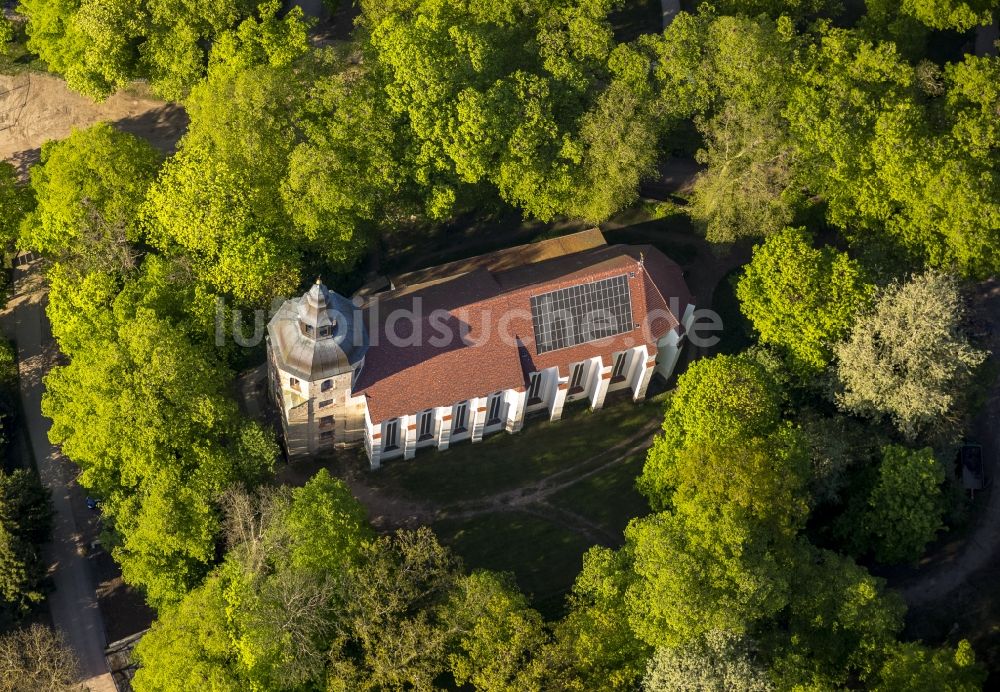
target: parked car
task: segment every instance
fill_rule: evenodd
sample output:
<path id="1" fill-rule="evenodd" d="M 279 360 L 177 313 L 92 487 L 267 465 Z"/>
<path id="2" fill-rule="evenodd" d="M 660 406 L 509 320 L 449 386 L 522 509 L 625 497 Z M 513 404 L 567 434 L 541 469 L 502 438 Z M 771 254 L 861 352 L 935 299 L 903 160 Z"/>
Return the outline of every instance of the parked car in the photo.
<path id="1" fill-rule="evenodd" d="M 88 509 L 96 511 L 100 509 L 101 502 L 99 499 L 87 496 L 86 500 L 86 504 Z"/>
<path id="2" fill-rule="evenodd" d="M 963 488 L 973 492 L 984 489 L 990 484 L 985 474 L 982 446 L 977 444 L 966 444 L 961 447 L 959 454 L 962 476 Z"/>

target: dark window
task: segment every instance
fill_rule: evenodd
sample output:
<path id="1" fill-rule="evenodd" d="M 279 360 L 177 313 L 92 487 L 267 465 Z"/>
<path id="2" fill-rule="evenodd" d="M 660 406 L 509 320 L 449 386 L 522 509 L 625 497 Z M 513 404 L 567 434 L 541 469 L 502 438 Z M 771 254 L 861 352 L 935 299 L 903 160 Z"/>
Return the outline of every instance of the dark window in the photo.
<path id="1" fill-rule="evenodd" d="M 542 402 L 539 396 L 541 381 L 541 373 L 532 373 L 529 378 L 529 386 L 527 392 L 528 405 Z"/>
<path id="2" fill-rule="evenodd" d="M 582 390 L 583 378 L 585 367 L 585 363 L 577 363 L 573 369 L 570 381 L 570 392 L 575 393 Z"/>
<path id="3" fill-rule="evenodd" d="M 434 413 L 433 409 L 428 409 L 421 414 L 420 420 L 418 440 L 422 441 L 433 438 L 434 434 Z"/>
<path id="4" fill-rule="evenodd" d="M 333 404 L 333 399 L 326 399 L 328 400 L 323 400 L 319 402 L 319 408 L 324 408 L 329 406 Z"/>
<path id="5" fill-rule="evenodd" d="M 333 385 L 332 379 L 329 379 L 322 382 L 321 387 L 321 391 L 327 391 L 331 389 Z"/>
<path id="6" fill-rule="evenodd" d="M 320 419 L 319 423 L 321 428 L 328 428 L 333 426 L 334 422 L 334 416 L 325 416 Z"/>
<path id="7" fill-rule="evenodd" d="M 315 333 L 315 330 L 313 326 L 304 323 L 300 323 L 302 328 L 303 333 L 309 337 L 314 337 Z"/>
<path id="8" fill-rule="evenodd" d="M 383 447 L 384 451 L 391 451 L 399 448 L 399 422 L 397 418 L 384 424 L 383 437 Z"/>
<path id="9" fill-rule="evenodd" d="M 319 327 L 318 333 L 320 338 L 332 336 L 333 332 L 333 327 L 329 325 Z"/>
<path id="10" fill-rule="evenodd" d="M 489 425 L 497 424 L 501 422 L 501 414 L 503 399 L 502 393 L 496 393 L 491 397 L 489 407 L 487 423 Z"/>
<path id="11" fill-rule="evenodd" d="M 324 431 L 320 433 L 320 439 L 323 441 L 328 441 L 333 439 L 334 435 L 333 431 Z"/>
<path id="12" fill-rule="evenodd" d="M 612 381 L 619 381 L 624 379 L 624 374 L 627 357 L 627 352 L 621 352 L 615 356 L 615 360 L 612 375 Z"/>
<path id="13" fill-rule="evenodd" d="M 463 402 L 456 407 L 454 415 L 453 428 L 453 433 L 459 433 L 467 431 L 468 404 L 467 402 Z"/>
<path id="14" fill-rule="evenodd" d="M 289 386 L 296 391 L 300 391 L 300 384 L 298 380 L 292 376 L 289 380 Z"/>

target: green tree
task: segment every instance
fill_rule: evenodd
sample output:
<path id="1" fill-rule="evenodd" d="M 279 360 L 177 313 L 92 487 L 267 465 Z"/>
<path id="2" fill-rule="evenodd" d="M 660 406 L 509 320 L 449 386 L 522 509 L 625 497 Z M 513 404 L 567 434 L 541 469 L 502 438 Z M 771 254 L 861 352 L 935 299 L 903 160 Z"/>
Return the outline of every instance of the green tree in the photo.
<path id="1" fill-rule="evenodd" d="M 679 647 L 673 648 L 662 647 L 657 649 L 649 662 L 642 689 L 646 692 L 768 692 L 775 688 L 767 672 L 756 656 L 752 644 L 746 637 L 723 631 L 712 631 Z"/>
<path id="2" fill-rule="evenodd" d="M 940 30 L 949 29 L 965 31 L 977 26 L 983 26 L 991 23 L 999 6 L 996 0 L 903 0 L 901 6 L 903 12 L 912 16 L 931 28 Z"/>
<path id="3" fill-rule="evenodd" d="M 19 230 L 23 219 L 34 207 L 34 197 L 32 189 L 19 181 L 16 170 L 10 162 L 2 161 L 0 165 L 0 243 L 5 247 L 12 245 L 18 238 Z"/>
<path id="4" fill-rule="evenodd" d="M 542 619 L 538 612 L 530 608 L 526 598 L 517 589 L 509 575 L 498 575 L 490 572 L 478 571 L 459 580 L 452 599 L 449 603 L 447 618 L 458 639 L 454 652 L 449 655 L 450 669 L 458 685 L 472 684 L 476 690 L 496 692 L 524 689 L 520 684 L 522 672 L 539 647 L 546 643 Z"/>
<path id="5" fill-rule="evenodd" d="M 5 14 L 0 13 L 0 56 L 5 55 L 9 52 L 9 43 L 14 40 L 15 32 L 15 28 L 12 22 L 7 18 Z"/>
<path id="6" fill-rule="evenodd" d="M 945 468 L 935 457 L 931 449 L 912 450 L 896 445 L 884 447 L 877 481 L 868 500 L 868 509 L 863 518 L 863 526 L 871 537 L 877 560 L 888 564 L 917 560 L 942 528 L 945 508 L 942 486 L 945 480 Z"/>
<path id="7" fill-rule="evenodd" d="M 337 682 L 337 689 L 419 687 L 430 688 L 435 678 L 447 669 L 447 656 L 451 639 L 443 607 L 447 602 L 459 579 L 458 560 L 437 542 L 430 530 L 424 527 L 414 532 L 400 532 L 379 538 L 369 546 L 359 565 L 344 585 L 343 606 L 340 616 L 345 632 L 332 649 L 330 679 Z"/>
<path id="8" fill-rule="evenodd" d="M 884 290 L 871 311 L 858 317 L 848 339 L 835 347 L 838 388 L 837 400 L 840 406 L 852 412 L 873 417 L 889 416 L 904 435 L 912 440 L 924 433 L 948 435 L 954 433 L 962 412 L 965 392 L 977 367 L 985 360 L 986 354 L 972 347 L 962 331 L 964 304 L 955 281 L 946 275 L 930 272 Z M 916 329 L 920 339 L 912 338 Z"/>
<path id="9" fill-rule="evenodd" d="M 673 483 L 670 470 L 679 449 L 688 445 L 695 446 L 710 442 L 724 444 L 767 434 L 776 427 L 780 419 L 782 394 L 774 380 L 761 364 L 747 355 L 733 356 L 721 355 L 694 362 L 678 380 L 677 387 L 671 398 L 664 420 L 663 433 L 657 437 L 648 453 L 643 472 L 637 483 L 641 491 L 648 497 L 655 508 L 666 506 Z"/>
<path id="10" fill-rule="evenodd" d="M 901 54 L 915 60 L 925 55 L 927 42 L 931 32 L 929 28 L 904 9 L 903 4 L 896 0 L 865 0 L 866 12 L 857 25 L 862 33 L 876 42 L 894 42 Z"/>
<path id="11" fill-rule="evenodd" d="M 720 243 L 733 242 L 742 237 L 768 235 L 777 231 L 792 219 L 791 193 L 789 189 L 793 173 L 787 145 L 781 138 L 772 135 L 782 129 L 774 111 L 744 108 L 730 101 L 711 120 L 701 117 L 695 119 L 705 141 L 705 147 L 697 152 L 696 159 L 707 168 L 698 175 L 692 190 L 691 213 L 710 241 Z"/>
<path id="12" fill-rule="evenodd" d="M 871 43 L 860 33 L 839 29 L 826 29 L 818 46 L 804 55 L 785 113 L 795 147 L 799 182 L 824 199 L 829 221 L 848 231 L 848 236 L 861 247 L 882 246 L 881 269 L 891 276 L 900 264 L 954 269 L 971 276 L 990 276 L 998 265 L 997 230 L 1000 226 L 1000 172 L 997 168 L 997 140 L 989 136 L 987 111 L 996 106 L 995 90 L 988 88 L 995 60 L 971 58 L 947 69 L 942 80 L 930 63 L 909 64 L 891 43 Z"/>
<path id="13" fill-rule="evenodd" d="M 344 63 L 340 56 L 317 55 L 316 78 L 307 106 L 308 114 L 301 118 L 304 136 L 291 153 L 287 165 L 287 174 L 280 188 L 285 208 L 297 232 L 312 250 L 322 255 L 334 266 L 349 267 L 379 231 L 392 230 L 425 213 L 434 215 L 431 187 L 418 183 L 418 152 L 407 134 L 405 120 L 391 111 L 383 94 L 384 85 L 378 73 Z"/>
<path id="14" fill-rule="evenodd" d="M 497 2 L 470 4 L 449 0 L 424 0 L 414 3 L 362 3 L 364 20 L 370 30 L 366 46 L 386 76 L 386 90 L 393 113 L 404 115 L 419 149 L 419 181 L 431 187 L 429 210 L 439 218 L 448 214 L 466 184 L 494 185 L 504 200 L 545 221 L 561 213 L 599 220 L 636 196 L 633 186 L 653 164 L 652 150 L 636 151 L 657 139 L 664 123 L 648 108 L 641 90 L 645 79 L 635 80 L 634 63 L 643 62 L 648 73 L 651 57 L 619 50 L 613 61 L 614 41 L 608 14 L 614 4 L 607 0 L 508 4 Z"/>
<path id="15" fill-rule="evenodd" d="M 526 672 L 526 688 L 534 689 L 593 690 L 633 690 L 641 677 L 652 648 L 636 636 L 629 623 L 626 596 L 630 585 L 635 579 L 630 555 L 624 550 L 613 551 L 597 545 L 584 554 L 582 570 L 577 576 L 568 599 L 568 614 L 555 625 L 552 641 L 540 650 Z"/>
<path id="16" fill-rule="evenodd" d="M 148 18 L 144 7 L 135 8 L 132 4 L 118 0 L 111 2 L 95 2 L 91 0 L 26 0 L 19 5 L 19 11 L 27 18 L 28 49 L 39 55 L 52 70 L 64 76 L 71 88 L 95 99 L 103 99 L 138 76 L 137 64 L 138 60 L 133 44 L 143 33 Z"/>
<path id="17" fill-rule="evenodd" d="M 357 502 L 344 482 L 331 476 L 322 468 L 304 487 L 293 490 L 290 503 L 281 521 L 281 531 L 289 536 L 289 560 L 292 567 L 332 573 L 345 564 L 351 564 L 358 561 L 361 543 L 369 537 L 366 510 Z"/>
<path id="18" fill-rule="evenodd" d="M 678 646 L 711 630 L 746 632 L 753 622 L 774 616 L 786 605 L 793 582 L 788 568 L 795 562 L 794 544 L 756 520 L 746 508 L 733 504 L 726 504 L 714 509 L 688 506 L 634 521 L 626 531 L 627 544 L 634 555 L 637 580 L 628 592 L 629 622 L 638 637 L 652 646 Z"/>
<path id="19" fill-rule="evenodd" d="M 913 68 L 905 62 L 890 43 L 872 44 L 857 33 L 831 28 L 822 34 L 817 45 L 805 55 L 785 110 L 800 167 L 799 180 L 825 199 L 829 221 L 842 228 L 872 227 L 875 219 L 886 219 L 894 209 L 886 202 L 891 196 L 886 178 L 878 175 L 878 161 L 873 148 L 881 115 L 914 102 Z M 913 171 L 896 171 L 904 176 L 901 181 L 912 179 Z"/>
<path id="20" fill-rule="evenodd" d="M 159 179 L 150 190 L 142 210 L 152 244 L 168 256 L 181 257 L 191 264 L 196 276 L 219 293 L 233 295 L 243 304 L 266 305 L 273 296 L 290 294 L 299 285 L 299 244 L 279 193 L 292 151 L 298 140 L 297 125 L 313 74 L 295 62 L 306 52 L 305 28 L 293 16 L 283 19 L 250 20 L 214 48 L 206 79 L 193 88 L 186 103 L 192 121 L 177 153 L 167 161 Z"/>
<path id="21" fill-rule="evenodd" d="M 675 489 L 672 501 L 677 508 L 690 503 L 709 508 L 727 503 L 740 506 L 778 533 L 792 534 L 800 527 L 808 513 L 806 485 L 809 473 L 808 459 L 801 434 L 790 426 L 784 426 L 767 437 L 747 439 L 728 444 L 705 442 L 679 450 L 668 481 Z"/>
<path id="22" fill-rule="evenodd" d="M 17 616 L 25 615 L 34 604 L 40 603 L 45 597 L 40 587 L 44 572 L 37 555 L 37 549 L 9 531 L 4 525 L 0 524 L 0 606 Z"/>
<path id="23" fill-rule="evenodd" d="M 143 585 L 151 602 L 159 605 L 176 600 L 202 576 L 215 556 L 215 537 L 219 529 L 216 502 L 229 484 L 253 481 L 270 468 L 276 453 L 276 444 L 258 425 L 240 420 L 235 404 L 225 396 L 230 375 L 205 348 L 193 344 L 168 320 L 124 298 L 116 301 L 104 332 L 80 344 L 68 365 L 56 368 L 47 376 L 42 411 L 54 421 L 49 435 L 81 469 L 80 484 L 104 500 L 104 513 L 119 540 L 112 550 L 130 584 Z"/>
<path id="24" fill-rule="evenodd" d="M 790 428 L 780 429 L 767 439 L 755 438 L 725 444 L 705 442 L 680 449 L 667 475 L 667 483 L 674 488 L 671 510 L 633 521 L 626 531 L 627 546 L 633 556 L 637 581 L 629 589 L 629 615 L 632 628 L 647 643 L 654 646 L 676 646 L 713 630 L 744 632 L 756 620 L 773 616 L 787 603 L 791 580 L 788 567 L 796 562 L 800 549 L 796 537 L 808 514 L 805 486 L 808 476 L 808 460 L 798 435 Z"/>
<path id="25" fill-rule="evenodd" d="M 849 485 L 858 466 L 875 466 L 881 454 L 881 448 L 888 443 L 888 439 L 883 432 L 853 417 L 842 415 L 826 416 L 807 411 L 797 419 L 811 462 L 811 472 L 809 486 L 814 506 L 822 504 L 837 504 Z"/>
<path id="26" fill-rule="evenodd" d="M 961 640 L 956 648 L 946 647 L 931 649 L 912 642 L 898 644 L 880 671 L 872 689 L 878 692 L 916 692 L 929 689 L 944 690 L 951 692 L 975 692 L 982 689 L 986 679 L 986 672 L 981 664 L 976 663 L 971 645 L 965 640 Z"/>
<path id="27" fill-rule="evenodd" d="M 296 689 L 324 681 L 327 652 L 334 637 L 339 578 L 358 561 L 371 534 L 362 508 L 340 480 L 334 479 L 324 470 L 297 489 L 279 488 L 251 494 L 243 490 L 231 490 L 223 500 L 230 549 L 225 562 L 177 604 L 166 608 L 136 651 L 144 667 L 133 683 L 137 690 L 173 690 L 178 686 L 207 680 L 216 690 L 257 689 Z"/>
<path id="28" fill-rule="evenodd" d="M 174 607 L 164 609 L 137 645 L 134 655 L 140 664 L 132 684 L 137 691 L 146 692 L 201 688 L 221 692 L 245 689 L 239 674 L 237 661 L 230 632 L 230 621 L 227 617 L 225 585 L 221 576 L 213 573 L 202 584 L 191 591 Z"/>
<path id="29" fill-rule="evenodd" d="M 742 236 L 766 235 L 779 229 L 790 221 L 795 194 L 790 187 L 794 161 L 782 111 L 792 81 L 787 77 L 799 43 L 786 17 L 777 23 L 765 17 L 717 16 L 705 9 L 697 15 L 680 17 L 667 28 L 661 40 L 657 77 L 662 86 L 661 99 L 672 104 L 664 107 L 694 119 L 705 145 L 696 156 L 708 168 L 697 177 L 692 191 L 691 214 L 713 242 L 731 242 Z M 746 59 L 756 65 L 754 70 L 744 69 Z"/>
<path id="30" fill-rule="evenodd" d="M 774 649 L 772 671 L 780 689 L 832 689 L 844 687 L 854 678 L 868 679 L 884 659 L 886 650 L 895 645 L 896 637 L 902 629 L 905 606 L 899 594 L 885 589 L 884 582 L 871 576 L 851 560 L 830 551 L 810 549 L 811 559 L 801 561 L 796 567 L 796 588 L 792 593 L 787 611 L 779 621 L 778 626 L 763 642 L 763 646 Z"/>
<path id="31" fill-rule="evenodd" d="M 742 311 L 760 334 L 761 340 L 784 350 L 792 367 L 801 373 L 812 374 L 822 370 L 833 357 L 833 345 L 849 333 L 857 313 L 867 307 L 873 294 L 873 287 L 866 283 L 860 267 L 846 255 L 829 247 L 815 248 L 811 234 L 803 228 L 789 228 L 769 238 L 761 245 L 755 247 L 753 256 L 736 288 Z"/>
<path id="32" fill-rule="evenodd" d="M 834 16 L 840 13 L 843 8 L 837 0 L 716 0 L 710 3 L 722 14 L 743 14 L 749 16 L 755 16 L 761 14 L 767 14 L 776 18 L 783 15 L 788 15 L 796 17 L 810 17 L 818 15 L 825 15 Z"/>
<path id="33" fill-rule="evenodd" d="M 10 473 L 0 472 L 0 521 L 11 531 L 31 544 L 38 545 L 47 542 L 52 528 L 52 512 L 49 494 L 34 473 L 23 469 L 18 469 Z"/>
<path id="34" fill-rule="evenodd" d="M 519 680 L 528 661 L 546 640 L 540 615 L 530 608 L 509 577 L 485 572 L 463 575 L 457 560 L 426 528 L 375 538 L 364 518 L 364 510 L 343 482 L 322 471 L 300 488 L 265 488 L 253 494 L 241 489 L 229 490 L 224 500 L 228 552 L 224 562 L 176 604 L 165 608 L 135 651 L 141 667 L 133 682 L 137 691 L 170 690 L 192 685 L 219 690 L 384 689 L 408 686 L 429 690 L 446 673 L 481 690 L 523 690 Z"/>
<path id="35" fill-rule="evenodd" d="M 274 0 L 220 0 L 210 3 L 189 3 L 182 0 L 146 0 L 136 3 L 123 0 L 24 0 L 19 8 L 28 20 L 28 48 L 42 57 L 51 69 L 63 75 L 71 88 L 100 101 L 137 78 L 148 78 L 157 94 L 171 100 L 181 99 L 204 75 L 213 45 L 228 39 L 231 33 L 243 30 L 243 22 L 273 21 L 282 6 Z M 297 7 L 289 13 L 290 21 L 302 23 L 301 11 Z M 270 37 L 278 43 L 288 37 L 275 31 Z"/>
<path id="36" fill-rule="evenodd" d="M 110 307 L 118 294 L 122 290 L 123 280 L 120 274 L 103 270 L 82 271 L 71 263 L 55 262 L 47 273 L 50 289 L 49 303 L 46 311 L 61 352 L 70 357 L 96 340 L 113 338 L 113 315 Z"/>
<path id="37" fill-rule="evenodd" d="M 47 143 L 42 149 L 41 164 L 32 167 L 30 183 L 38 203 L 36 209 L 25 218 L 21 226 L 20 245 L 87 269 L 122 270 L 135 268 L 137 251 L 132 247 L 144 238 L 138 220 L 138 210 L 159 168 L 161 157 L 148 143 L 132 135 L 117 131 L 110 124 L 101 123 L 84 130 L 75 132 L 65 140 Z"/>
<path id="38" fill-rule="evenodd" d="M 52 513 L 49 495 L 32 472 L 20 469 L 10 474 L 0 471 L 0 604 L 16 617 L 23 615 L 34 605 L 42 601 L 44 597 L 42 582 L 45 577 L 45 566 L 40 559 L 40 546 L 49 540 L 52 523 Z"/>

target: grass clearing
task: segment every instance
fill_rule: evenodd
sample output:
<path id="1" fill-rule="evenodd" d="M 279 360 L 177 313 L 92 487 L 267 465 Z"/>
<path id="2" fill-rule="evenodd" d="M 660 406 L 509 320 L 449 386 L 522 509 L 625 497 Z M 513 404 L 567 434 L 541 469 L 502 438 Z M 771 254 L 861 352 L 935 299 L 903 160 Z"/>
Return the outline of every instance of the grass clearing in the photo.
<path id="1" fill-rule="evenodd" d="M 532 599 L 532 604 L 548 617 L 553 618 L 562 614 L 565 596 L 582 566 L 582 556 L 591 545 L 580 535 L 557 524 L 524 512 L 512 511 L 486 515 L 469 520 L 446 520 L 435 523 L 432 527 L 440 540 L 460 555 L 469 569 L 486 569 L 512 572 L 520 588 Z"/>
<path id="2" fill-rule="evenodd" d="M 620 535 L 631 519 L 642 516 L 649 512 L 648 501 L 635 489 L 635 481 L 642 471 L 646 454 L 633 454 L 621 463 L 583 480 L 551 496 L 549 502 L 564 509 L 585 517 L 611 534 Z"/>
<path id="3" fill-rule="evenodd" d="M 663 398 L 641 403 L 620 402 L 592 412 L 581 402 L 568 405 L 560 421 L 529 420 L 519 434 L 496 433 L 475 444 L 464 441 L 445 451 L 420 450 L 412 461 L 389 461 L 379 473 L 387 484 L 410 498 L 444 505 L 482 498 L 537 482 L 557 472 L 568 469 L 632 438 L 648 421 L 663 419 Z"/>
<path id="4" fill-rule="evenodd" d="M 15 21 L 14 40 L 6 45 L 6 51 L 0 46 L 0 74 L 16 75 L 28 72 L 47 72 L 47 66 L 37 55 L 28 50 L 26 45 L 27 37 L 25 27 L 26 21 Z"/>

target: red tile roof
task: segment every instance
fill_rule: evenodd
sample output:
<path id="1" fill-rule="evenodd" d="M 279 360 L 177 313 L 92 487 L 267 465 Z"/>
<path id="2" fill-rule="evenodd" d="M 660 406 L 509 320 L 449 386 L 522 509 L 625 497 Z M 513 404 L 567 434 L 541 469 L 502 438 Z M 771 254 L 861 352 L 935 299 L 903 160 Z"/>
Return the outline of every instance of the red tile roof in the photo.
<path id="1" fill-rule="evenodd" d="M 371 419 L 375 423 L 438 406 L 444 406 L 502 390 L 524 387 L 529 373 L 556 366 L 567 376 L 571 364 L 600 355 L 608 363 L 613 353 L 645 343 L 653 353 L 658 339 L 679 326 L 679 320 L 691 297 L 679 266 L 652 246 L 606 245 L 499 272 L 482 268 L 399 295 L 374 296 L 367 310 L 370 346 L 353 392 L 365 394 Z M 624 274 L 628 277 L 634 322 L 638 328 L 613 337 L 538 354 L 535 350 L 530 308 L 531 296 Z"/>

